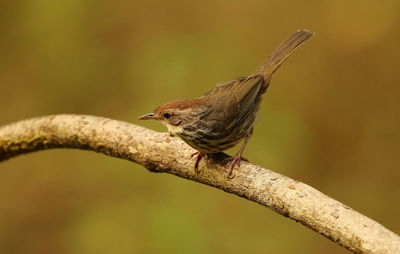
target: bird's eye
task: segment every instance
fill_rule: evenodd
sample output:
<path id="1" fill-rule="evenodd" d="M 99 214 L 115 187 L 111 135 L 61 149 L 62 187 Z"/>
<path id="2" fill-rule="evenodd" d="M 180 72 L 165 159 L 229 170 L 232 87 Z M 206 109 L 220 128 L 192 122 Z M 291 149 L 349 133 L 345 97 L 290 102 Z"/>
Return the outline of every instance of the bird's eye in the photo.
<path id="1" fill-rule="evenodd" d="M 165 119 L 169 119 L 170 118 L 170 114 L 168 113 L 164 113 L 164 115 L 163 115 Z"/>

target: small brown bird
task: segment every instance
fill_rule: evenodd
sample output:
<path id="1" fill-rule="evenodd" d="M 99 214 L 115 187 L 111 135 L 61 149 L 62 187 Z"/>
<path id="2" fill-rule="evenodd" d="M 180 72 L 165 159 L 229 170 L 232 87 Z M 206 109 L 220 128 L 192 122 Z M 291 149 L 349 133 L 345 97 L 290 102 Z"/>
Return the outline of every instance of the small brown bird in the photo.
<path id="1" fill-rule="evenodd" d="M 221 152 L 234 146 L 244 138 L 243 144 L 238 152 L 235 156 L 227 160 L 231 161 L 227 177 L 230 177 L 235 166 L 236 165 L 240 166 L 240 160 L 246 160 L 242 155 L 244 149 L 253 132 L 253 126 L 262 96 L 266 91 L 271 80 L 272 75 L 295 49 L 315 34 L 305 30 L 299 30 L 293 34 L 275 49 L 269 58 L 250 76 L 238 78 L 234 80 L 217 84 L 215 88 L 200 97 L 195 99 L 179 100 L 169 102 L 157 108 L 154 112 L 139 117 L 140 120 L 151 119 L 158 120 L 166 126 L 171 134 L 179 137 L 189 145 L 199 151 L 191 155 L 197 155 L 194 168 L 197 173 L 199 161 L 206 154 L 212 154 Z"/>

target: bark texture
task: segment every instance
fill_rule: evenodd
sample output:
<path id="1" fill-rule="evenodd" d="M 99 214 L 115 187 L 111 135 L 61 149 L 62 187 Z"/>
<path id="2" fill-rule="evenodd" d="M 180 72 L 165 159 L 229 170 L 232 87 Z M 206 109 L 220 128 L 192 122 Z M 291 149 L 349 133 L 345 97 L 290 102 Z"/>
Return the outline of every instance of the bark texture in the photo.
<path id="1" fill-rule="evenodd" d="M 195 173 L 193 169 L 193 160 L 189 157 L 195 151 L 178 138 L 171 137 L 166 133 L 161 133 L 128 123 L 99 117 L 79 115 L 53 115 L 21 121 L 0 128 L 0 162 L 20 154 L 53 148 L 72 148 L 89 150 L 132 161 L 140 164 L 153 172 L 164 172 L 209 185 L 258 203 L 296 221 L 334 241 L 356 253 L 400 253 L 400 237 L 378 223 L 307 185 L 259 166 L 243 162 L 240 170 L 234 170 L 235 177 L 229 180 L 225 178 L 226 172 L 226 166 L 219 163 L 225 155 L 203 158 L 199 166 L 200 173 Z"/>

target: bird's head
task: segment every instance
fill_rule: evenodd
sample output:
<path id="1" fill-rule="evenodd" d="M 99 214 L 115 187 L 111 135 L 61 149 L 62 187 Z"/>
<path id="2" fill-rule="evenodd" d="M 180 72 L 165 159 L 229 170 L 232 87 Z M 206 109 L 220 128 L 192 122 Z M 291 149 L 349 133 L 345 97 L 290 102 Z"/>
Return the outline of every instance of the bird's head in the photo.
<path id="1" fill-rule="evenodd" d="M 143 115 L 138 118 L 140 120 L 147 120 L 151 119 L 160 121 L 162 124 L 166 125 L 170 133 L 175 134 L 182 132 L 183 125 L 184 126 L 191 123 L 196 114 L 197 116 L 196 112 L 200 103 L 196 100 L 176 100 L 178 101 L 173 101 L 162 105 L 154 110 L 154 112 Z"/>

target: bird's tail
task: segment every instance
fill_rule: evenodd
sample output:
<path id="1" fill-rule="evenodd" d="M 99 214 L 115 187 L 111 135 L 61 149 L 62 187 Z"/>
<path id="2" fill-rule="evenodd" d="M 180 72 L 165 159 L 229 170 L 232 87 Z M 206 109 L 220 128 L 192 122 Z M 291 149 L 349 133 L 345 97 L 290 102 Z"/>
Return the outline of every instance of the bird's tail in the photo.
<path id="1" fill-rule="evenodd" d="M 294 33 L 276 48 L 270 56 L 262 65 L 258 67 L 255 74 L 259 74 L 263 75 L 265 80 L 269 79 L 270 77 L 280 66 L 295 49 L 315 34 L 306 30 L 299 30 Z"/>

